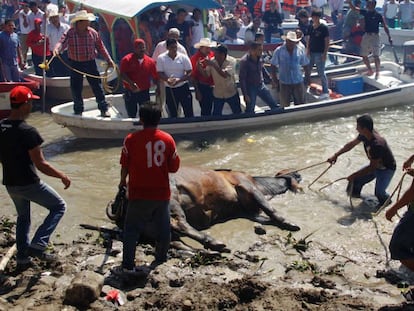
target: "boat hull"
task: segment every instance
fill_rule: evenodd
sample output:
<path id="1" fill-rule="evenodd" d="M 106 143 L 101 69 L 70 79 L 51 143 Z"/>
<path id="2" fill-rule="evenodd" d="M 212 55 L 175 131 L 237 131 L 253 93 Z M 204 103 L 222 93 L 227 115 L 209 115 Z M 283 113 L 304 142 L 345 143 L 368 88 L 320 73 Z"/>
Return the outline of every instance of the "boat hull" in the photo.
<path id="1" fill-rule="evenodd" d="M 25 79 L 25 81 L 19 82 L 0 82 L 0 119 L 6 118 L 10 113 L 10 104 L 9 95 L 11 90 L 15 87 L 20 85 L 25 86 L 31 89 L 31 90 L 35 90 L 39 88 L 39 84 L 35 81 L 33 80 Z"/>
<path id="2" fill-rule="evenodd" d="M 413 29 L 390 28 L 389 28 L 390 35 L 392 39 L 394 47 L 395 46 L 403 46 L 404 42 L 408 41 L 413 39 Z M 380 33 L 379 31 L 381 43 L 388 45 L 389 45 L 389 41 L 387 35 L 382 27 L 380 27 Z"/>

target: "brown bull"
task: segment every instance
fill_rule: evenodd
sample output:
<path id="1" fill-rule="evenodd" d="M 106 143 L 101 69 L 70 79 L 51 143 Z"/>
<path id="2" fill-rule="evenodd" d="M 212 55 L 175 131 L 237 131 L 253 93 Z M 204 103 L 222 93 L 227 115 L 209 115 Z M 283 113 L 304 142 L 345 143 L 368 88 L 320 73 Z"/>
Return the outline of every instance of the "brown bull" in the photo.
<path id="1" fill-rule="evenodd" d="M 214 225 L 228 220 L 242 217 L 256 220 L 264 223 L 263 218 L 258 217 L 262 210 L 268 217 L 265 223 L 275 225 L 282 229 L 293 231 L 301 230 L 298 226 L 288 222 L 272 208 L 265 197 L 281 194 L 289 190 L 296 191 L 300 176 L 296 174 L 291 174 L 274 177 L 254 177 L 242 172 L 227 170 L 212 170 L 189 167 L 182 167 L 177 173 L 170 176 L 170 183 L 172 194 L 170 203 L 171 211 L 171 221 L 173 241 L 182 236 L 189 237 L 199 242 L 207 249 L 218 251 L 229 251 L 223 243 L 214 239 L 202 231 Z M 117 224 L 122 228 L 122 215 L 114 216 L 114 211 L 109 211 L 108 215 L 111 219 L 118 218 Z"/>

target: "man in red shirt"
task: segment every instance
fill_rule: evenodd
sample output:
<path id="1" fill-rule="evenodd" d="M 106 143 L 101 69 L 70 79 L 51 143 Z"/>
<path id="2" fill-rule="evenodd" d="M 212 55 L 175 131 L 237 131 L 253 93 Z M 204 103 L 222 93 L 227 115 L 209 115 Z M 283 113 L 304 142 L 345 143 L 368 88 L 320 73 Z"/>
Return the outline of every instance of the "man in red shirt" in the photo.
<path id="1" fill-rule="evenodd" d="M 213 96 L 213 87 L 214 83 L 212 77 L 203 75 L 197 66 L 201 66 L 204 70 L 207 65 L 206 60 L 214 59 L 214 54 L 211 50 L 211 47 L 215 45 L 211 42 L 209 38 L 203 38 L 198 42 L 193 47 L 199 50 L 190 58 L 192 65 L 193 70 L 191 76 L 191 80 L 195 89 L 196 98 L 199 102 L 201 109 L 201 116 L 208 116 L 212 114 Z"/>
<path id="2" fill-rule="evenodd" d="M 156 64 L 154 60 L 145 54 L 146 50 L 146 45 L 144 40 L 140 39 L 136 39 L 134 42 L 134 52 L 126 55 L 122 58 L 120 65 L 120 70 L 121 76 L 125 90 L 124 95 L 125 105 L 129 118 L 135 118 L 137 114 L 137 104 L 141 105 L 150 101 L 149 91 L 151 86 L 151 80 L 155 82 L 157 86 L 156 90 L 157 96 L 159 93 L 159 86 L 156 68 Z"/>
<path id="3" fill-rule="evenodd" d="M 166 261 L 171 238 L 170 231 L 170 215 L 169 202 L 171 193 L 169 183 L 169 173 L 178 171 L 180 159 L 177 153 L 175 141 L 168 133 L 161 131 L 157 127 L 161 117 L 161 111 L 160 106 L 152 103 L 142 104 L 139 110 L 140 121 L 143 125 L 144 129 L 129 134 L 125 138 L 120 160 L 121 170 L 120 187 L 128 186 L 128 204 L 123 235 L 123 258 L 122 265 L 119 269 L 115 269 L 113 273 L 120 272 L 131 273 L 135 272 L 135 258 L 136 244 L 139 239 L 139 235 L 145 227 L 151 224 L 157 234 L 155 252 L 155 259 L 152 266 L 160 264 Z"/>
<path id="4" fill-rule="evenodd" d="M 31 48 L 32 52 L 32 59 L 34 67 L 35 74 L 40 76 L 43 74 L 43 70 L 38 66 L 44 61 L 45 55 L 45 50 L 46 52 L 46 60 L 50 58 L 51 54 L 49 46 L 49 38 L 46 38 L 46 42 L 45 44 L 45 37 L 43 33 L 41 33 L 41 29 L 42 19 L 37 17 L 34 21 L 34 29 L 28 33 L 26 42 L 27 46 Z M 46 50 L 44 46 L 46 43 L 46 48 Z"/>

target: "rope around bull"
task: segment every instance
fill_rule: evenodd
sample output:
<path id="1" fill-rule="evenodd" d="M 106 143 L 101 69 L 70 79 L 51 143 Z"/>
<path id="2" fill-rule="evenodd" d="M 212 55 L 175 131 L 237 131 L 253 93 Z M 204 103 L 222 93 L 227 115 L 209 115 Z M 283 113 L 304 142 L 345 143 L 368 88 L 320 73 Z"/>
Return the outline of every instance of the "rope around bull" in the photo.
<path id="1" fill-rule="evenodd" d="M 114 70 L 115 71 L 116 71 L 118 77 L 117 82 L 115 87 L 113 87 L 109 86 L 108 81 L 109 76 L 113 73 L 113 71 L 109 73 L 108 72 L 110 67 L 108 62 L 104 74 L 99 76 L 83 72 L 73 67 L 65 62 L 62 58 L 60 54 L 57 54 L 56 57 L 69 69 L 79 74 L 89 77 L 97 79 L 102 79 L 102 82 L 104 90 L 108 93 L 113 93 L 117 90 L 119 89 L 120 83 L 120 73 L 119 68 L 115 63 Z"/>

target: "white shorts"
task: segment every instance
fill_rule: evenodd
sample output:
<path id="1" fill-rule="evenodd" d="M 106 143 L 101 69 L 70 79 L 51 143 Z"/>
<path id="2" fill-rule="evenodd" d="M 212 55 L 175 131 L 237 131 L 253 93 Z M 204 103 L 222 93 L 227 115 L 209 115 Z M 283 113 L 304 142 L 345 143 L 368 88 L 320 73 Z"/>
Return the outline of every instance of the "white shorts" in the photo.
<path id="1" fill-rule="evenodd" d="M 378 33 L 365 33 L 363 36 L 361 43 L 361 56 L 368 56 L 370 52 L 371 53 L 375 56 L 379 56 L 381 51 L 380 46 L 380 38 Z"/>

